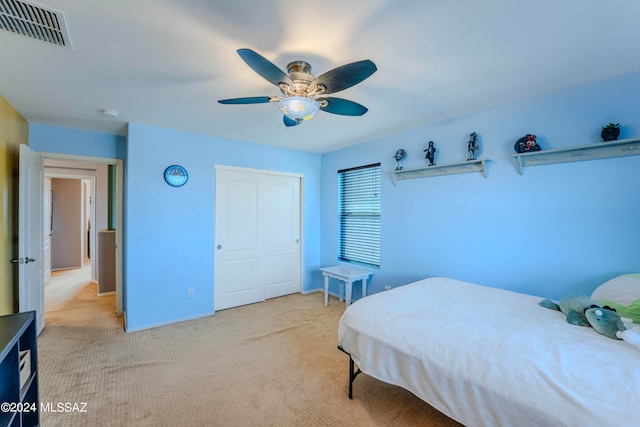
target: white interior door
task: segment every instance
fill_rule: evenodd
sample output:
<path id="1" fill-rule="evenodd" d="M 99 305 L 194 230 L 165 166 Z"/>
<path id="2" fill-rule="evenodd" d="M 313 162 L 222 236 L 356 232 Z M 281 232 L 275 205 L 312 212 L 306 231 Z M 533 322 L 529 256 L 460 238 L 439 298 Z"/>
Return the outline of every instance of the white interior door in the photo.
<path id="1" fill-rule="evenodd" d="M 44 324 L 44 279 L 43 272 L 44 268 L 43 255 L 43 189 L 44 184 L 43 161 L 41 154 L 32 150 L 27 146 L 21 143 L 20 148 L 19 186 L 19 236 L 18 240 L 19 286 L 19 312 L 35 310 L 38 334 L 42 331 Z"/>
<path id="2" fill-rule="evenodd" d="M 265 249 L 265 298 L 271 298 L 294 293 L 300 291 L 300 178 L 291 176 L 265 175 L 266 200 Z"/>
<path id="3" fill-rule="evenodd" d="M 217 168 L 216 173 L 216 220 L 215 224 L 216 246 L 214 264 L 214 309 L 218 310 L 258 302 L 263 300 L 300 291 L 300 178 L 296 176 L 223 169 Z"/>
<path id="4" fill-rule="evenodd" d="M 252 303 L 264 300 L 264 288 L 261 284 L 260 276 L 262 268 L 260 236 L 258 232 L 263 226 L 259 212 L 259 206 L 263 203 L 260 198 L 259 183 L 254 175 L 225 171 L 216 171 L 216 247 L 214 265 L 214 309 L 218 310 Z"/>

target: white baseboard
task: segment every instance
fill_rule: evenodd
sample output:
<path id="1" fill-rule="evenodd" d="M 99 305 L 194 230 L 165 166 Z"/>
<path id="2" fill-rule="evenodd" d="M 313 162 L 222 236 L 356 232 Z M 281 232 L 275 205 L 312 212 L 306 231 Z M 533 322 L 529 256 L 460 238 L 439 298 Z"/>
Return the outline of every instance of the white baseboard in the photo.
<path id="1" fill-rule="evenodd" d="M 316 288 L 316 289 L 309 290 L 305 290 L 301 291 L 301 294 L 306 295 L 307 295 L 318 292 L 324 292 L 324 289 L 320 289 Z"/>
<path id="2" fill-rule="evenodd" d="M 167 321 L 143 325 L 135 328 L 128 328 L 126 322 L 126 315 L 125 318 L 125 332 L 129 333 L 157 327 L 195 319 L 214 315 L 214 312 L 206 312 L 199 314 L 185 317 L 177 319 L 174 319 Z"/>
<path id="3" fill-rule="evenodd" d="M 108 295 L 115 294 L 115 291 L 110 291 L 106 292 L 98 292 L 97 295 L 99 296 L 103 296 Z"/>

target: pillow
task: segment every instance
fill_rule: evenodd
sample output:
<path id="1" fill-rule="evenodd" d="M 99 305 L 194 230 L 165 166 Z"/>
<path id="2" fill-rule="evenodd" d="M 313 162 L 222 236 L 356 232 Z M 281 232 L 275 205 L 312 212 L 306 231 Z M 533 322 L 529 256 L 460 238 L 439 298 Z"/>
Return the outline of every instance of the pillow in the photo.
<path id="1" fill-rule="evenodd" d="M 608 300 L 623 305 L 629 305 L 636 300 L 640 298 L 640 274 L 626 274 L 614 278 L 601 285 L 593 291 L 591 298 L 597 301 L 602 300 Z"/>

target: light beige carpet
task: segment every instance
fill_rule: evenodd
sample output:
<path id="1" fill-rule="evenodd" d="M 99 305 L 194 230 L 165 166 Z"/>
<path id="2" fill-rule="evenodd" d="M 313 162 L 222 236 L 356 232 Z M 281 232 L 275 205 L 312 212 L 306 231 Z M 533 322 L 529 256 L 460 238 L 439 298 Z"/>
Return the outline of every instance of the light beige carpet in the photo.
<path id="1" fill-rule="evenodd" d="M 51 274 L 51 278 L 46 282 L 44 287 L 45 305 L 45 312 L 56 311 L 58 307 L 63 305 L 73 298 L 76 293 L 81 291 L 87 284 L 91 282 L 91 264 L 88 262 L 80 268 L 54 271 Z"/>
<path id="2" fill-rule="evenodd" d="M 323 306 L 323 294 L 291 295 L 256 304 L 217 312 L 214 316 L 127 334 L 122 330 L 121 319 L 114 314 L 114 296 L 96 297 L 96 284 L 88 284 L 71 299 L 48 314 L 45 328 L 39 338 L 40 400 L 56 408 L 58 403 L 86 404 L 86 412 L 43 412 L 40 419 L 43 426 L 414 426 L 455 426 L 459 425 L 403 389 L 385 384 L 363 374 L 354 382 L 354 400 L 348 400 L 348 357 L 337 349 L 337 325 L 345 305 L 332 297 L 328 307 Z"/>

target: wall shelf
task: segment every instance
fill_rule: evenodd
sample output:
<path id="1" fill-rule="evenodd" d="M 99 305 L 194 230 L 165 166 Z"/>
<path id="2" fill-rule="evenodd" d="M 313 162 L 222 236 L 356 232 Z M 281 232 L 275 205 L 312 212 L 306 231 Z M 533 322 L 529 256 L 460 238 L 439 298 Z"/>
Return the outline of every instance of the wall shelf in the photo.
<path id="1" fill-rule="evenodd" d="M 393 180 L 393 184 L 397 186 L 397 181 L 401 180 L 428 177 L 437 176 L 476 172 L 481 172 L 486 179 L 487 177 L 487 163 L 491 161 L 490 159 L 486 159 L 482 159 L 472 160 L 461 162 L 422 167 L 421 168 L 407 169 L 390 172 Z"/>
<path id="2" fill-rule="evenodd" d="M 514 157 L 518 164 L 518 171 L 522 175 L 526 166 L 535 166 L 551 164 L 591 160 L 620 157 L 636 155 L 640 155 L 640 138 L 634 138 L 615 141 L 596 143 L 591 144 L 551 150 L 544 150 L 533 152 L 515 154 Z"/>

